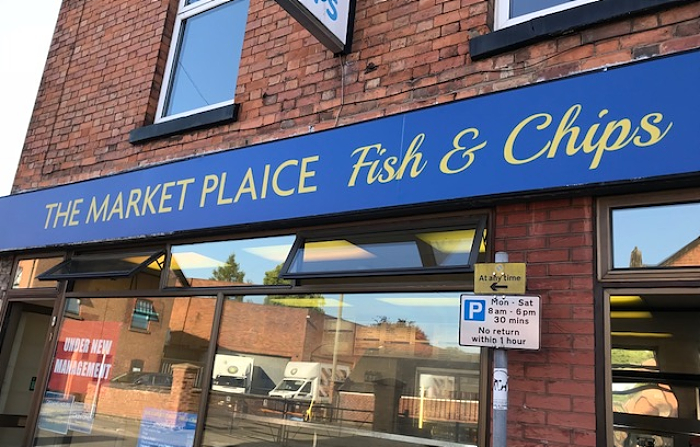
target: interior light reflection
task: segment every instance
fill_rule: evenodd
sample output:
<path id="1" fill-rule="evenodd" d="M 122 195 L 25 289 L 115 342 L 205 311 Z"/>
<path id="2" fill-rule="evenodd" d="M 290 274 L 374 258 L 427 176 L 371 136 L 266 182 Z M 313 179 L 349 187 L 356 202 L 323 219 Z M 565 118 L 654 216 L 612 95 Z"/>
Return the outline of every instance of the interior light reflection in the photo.
<path id="1" fill-rule="evenodd" d="M 330 241 L 307 242 L 303 250 L 303 258 L 304 262 L 316 262 L 337 260 L 358 259 L 365 259 L 375 257 L 371 253 L 345 240 L 334 240 Z"/>

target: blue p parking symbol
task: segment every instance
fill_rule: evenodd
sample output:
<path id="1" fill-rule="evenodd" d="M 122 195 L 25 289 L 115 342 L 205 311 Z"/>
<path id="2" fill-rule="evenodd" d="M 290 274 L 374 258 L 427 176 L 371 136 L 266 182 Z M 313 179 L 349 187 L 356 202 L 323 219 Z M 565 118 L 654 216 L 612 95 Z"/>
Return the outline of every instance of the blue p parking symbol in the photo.
<path id="1" fill-rule="evenodd" d="M 485 300 L 464 300 L 464 320 L 475 321 L 485 321 L 485 316 L 486 304 Z"/>

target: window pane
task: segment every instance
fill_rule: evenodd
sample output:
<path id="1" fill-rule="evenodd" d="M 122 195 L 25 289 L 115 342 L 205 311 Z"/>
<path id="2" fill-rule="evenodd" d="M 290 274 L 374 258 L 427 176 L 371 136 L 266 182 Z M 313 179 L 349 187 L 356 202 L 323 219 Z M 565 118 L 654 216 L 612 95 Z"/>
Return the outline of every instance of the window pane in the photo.
<path id="1" fill-rule="evenodd" d="M 225 302 L 219 333 L 203 445 L 271 445 L 357 446 L 380 445 L 388 447 L 414 445 L 427 446 L 474 445 L 477 441 L 480 349 L 458 346 L 460 293 L 428 293 L 422 294 L 322 294 L 302 296 L 256 296 L 232 297 Z"/>
<path id="2" fill-rule="evenodd" d="M 276 237 L 173 246 L 168 285 L 176 287 L 217 287 L 237 285 L 268 285 L 282 283 L 278 278 L 280 269 L 294 241 L 293 235 Z"/>
<path id="3" fill-rule="evenodd" d="M 15 274 L 12 287 L 14 289 L 42 287 L 57 287 L 57 281 L 42 281 L 37 278 L 38 275 L 55 266 L 62 262 L 64 258 L 58 257 L 52 258 L 24 259 L 19 261 Z"/>
<path id="4" fill-rule="evenodd" d="M 665 268 L 695 266 L 700 266 L 700 204 L 696 203 L 616 209 L 612 213 L 613 268 Z"/>
<path id="5" fill-rule="evenodd" d="M 248 8 L 248 0 L 234 0 L 186 19 L 182 22 L 181 39 L 173 66 L 172 81 L 164 115 L 169 116 L 208 106 L 232 101 L 234 97 Z"/>
<path id="6" fill-rule="evenodd" d="M 636 444 L 638 438 L 643 435 L 657 440 L 657 445 L 689 445 L 685 434 L 673 433 L 674 428 L 681 425 L 669 423 L 669 419 L 684 419 L 689 426 L 697 425 L 700 412 L 699 398 L 700 372 L 700 332 L 697 325 L 700 320 L 700 295 L 667 295 L 651 294 L 628 296 L 619 295 L 610 297 L 610 309 L 612 381 L 612 401 L 615 414 L 615 445 L 621 447 Z M 676 439 L 676 444 L 660 444 L 660 438 Z"/>
<path id="7" fill-rule="evenodd" d="M 34 445 L 53 445 L 72 446 L 93 445 L 97 439 L 109 440 L 110 445 L 156 445 L 158 441 L 168 440 L 168 445 L 190 446 L 193 438 L 201 392 L 202 369 L 204 365 L 211 330 L 215 299 L 207 297 L 155 298 L 148 300 L 160 318 L 149 320 L 148 332 L 131 330 L 129 322 L 135 310 L 133 298 L 80 299 L 80 320 L 68 314 L 63 319 L 56 352 L 52 361 L 48 385 L 40 411 Z"/>
<path id="8" fill-rule="evenodd" d="M 142 252 L 110 253 L 76 255 L 54 267 L 42 272 L 39 276 L 41 280 L 52 279 L 107 278 L 131 276 L 138 271 L 150 271 L 155 274 L 160 274 L 164 259 L 163 251 L 150 251 Z"/>
<path id="9" fill-rule="evenodd" d="M 546 9 L 555 6 L 572 2 L 577 0 L 512 0 L 511 3 L 510 18 L 514 18 L 519 16 Z"/>
<path id="10" fill-rule="evenodd" d="M 292 258 L 287 271 L 283 272 L 283 277 L 299 277 L 318 274 L 331 273 L 348 274 L 362 272 L 439 269 L 454 267 L 472 268 L 479 254 L 485 252 L 485 231 L 482 235 L 479 229 L 484 222 L 475 221 L 473 227 L 447 229 L 413 230 L 401 230 L 349 235 L 338 238 L 309 238 L 302 241 Z"/>

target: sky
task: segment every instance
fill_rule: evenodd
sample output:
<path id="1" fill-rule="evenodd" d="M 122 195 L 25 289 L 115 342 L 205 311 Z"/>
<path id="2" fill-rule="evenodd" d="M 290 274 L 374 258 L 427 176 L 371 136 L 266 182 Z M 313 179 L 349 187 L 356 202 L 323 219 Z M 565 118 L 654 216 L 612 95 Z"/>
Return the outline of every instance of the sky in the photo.
<path id="1" fill-rule="evenodd" d="M 6 1 L 3 5 L 3 13 L 0 17 L 0 96 L 2 103 L 0 112 L 0 196 L 9 195 L 23 145 L 56 22 L 61 0 L 25 0 L 23 1 Z"/>

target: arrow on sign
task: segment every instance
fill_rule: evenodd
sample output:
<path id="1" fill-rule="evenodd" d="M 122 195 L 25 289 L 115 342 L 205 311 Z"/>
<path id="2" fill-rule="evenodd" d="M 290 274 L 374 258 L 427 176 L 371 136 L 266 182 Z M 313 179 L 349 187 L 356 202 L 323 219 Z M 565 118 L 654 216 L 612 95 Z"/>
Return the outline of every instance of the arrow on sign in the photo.
<path id="1" fill-rule="evenodd" d="M 507 289 L 508 287 L 508 285 L 497 285 L 497 283 L 492 283 L 490 287 L 492 289 L 490 290 L 496 291 L 499 289 Z"/>

